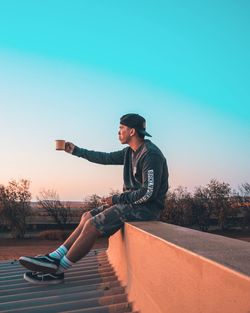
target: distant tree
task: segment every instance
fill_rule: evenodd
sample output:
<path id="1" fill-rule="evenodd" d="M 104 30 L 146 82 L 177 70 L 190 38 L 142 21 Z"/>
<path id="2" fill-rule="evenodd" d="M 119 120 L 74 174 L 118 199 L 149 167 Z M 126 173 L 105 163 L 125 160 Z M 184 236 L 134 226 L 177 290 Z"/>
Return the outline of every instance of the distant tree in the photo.
<path id="1" fill-rule="evenodd" d="M 192 210 L 192 202 L 193 202 L 191 194 L 187 190 L 187 188 L 182 188 L 184 187 L 180 186 L 179 187 L 173 190 L 168 192 L 167 195 L 165 204 L 165 208 L 161 216 L 162 221 L 178 225 L 185 226 L 192 225 L 193 223 Z"/>
<path id="2" fill-rule="evenodd" d="M 210 205 L 209 206 L 210 201 L 208 191 L 208 189 L 204 187 L 200 186 L 201 187 L 196 187 L 193 197 L 193 215 L 195 223 L 196 224 L 198 225 L 201 231 L 206 231 L 209 229 L 210 223 L 210 216 L 212 212 L 212 209 Z"/>
<path id="3" fill-rule="evenodd" d="M 104 205 L 102 201 L 102 197 L 96 194 L 93 194 L 91 195 L 85 199 L 83 206 L 83 212 L 87 212 L 93 209 L 101 206 Z M 109 191 L 108 196 L 104 196 L 104 198 L 118 194 L 120 194 L 120 191 L 115 189 L 110 189 L 110 193 Z"/>
<path id="4" fill-rule="evenodd" d="M 5 187 L 2 185 L 0 185 L 0 220 L 1 222 L 2 213 L 3 215 L 4 203 Z"/>
<path id="5" fill-rule="evenodd" d="M 215 179 L 213 179 L 207 184 L 206 188 L 208 195 L 209 201 L 208 203 L 209 207 L 209 211 L 213 213 L 218 219 L 218 224 L 223 231 L 225 229 L 228 215 L 230 215 L 232 210 L 230 200 L 231 188 L 229 184 L 224 182 L 220 182 Z"/>
<path id="6" fill-rule="evenodd" d="M 5 221 L 5 217 L 4 215 L 6 208 L 7 197 L 5 187 L 4 185 L 0 185 L 0 221 L 2 225 Z"/>
<path id="7" fill-rule="evenodd" d="M 239 188 L 239 199 L 241 212 L 243 213 L 243 218 L 242 223 L 241 225 L 243 229 L 248 228 L 249 230 L 250 226 L 250 184 L 248 183 L 243 183 Z"/>
<path id="8" fill-rule="evenodd" d="M 207 231 L 209 228 L 212 218 L 215 218 L 218 222 L 218 226 L 223 230 L 228 229 L 235 226 L 250 229 L 250 184 L 247 182 L 239 186 L 238 190 L 232 190 L 229 184 L 224 182 L 220 182 L 215 179 L 213 179 L 205 186 L 196 187 L 193 195 L 187 191 L 187 188 L 180 186 L 173 190 L 168 191 L 165 203 L 165 207 L 161 215 L 161 221 L 189 227 L 195 224 L 199 226 L 200 230 Z"/>
<path id="9" fill-rule="evenodd" d="M 250 200 L 250 184 L 248 183 L 243 183 L 243 184 L 239 186 L 240 195 L 243 199 L 243 201 L 248 200 Z"/>
<path id="10" fill-rule="evenodd" d="M 59 198 L 59 196 L 55 190 L 48 189 L 48 190 L 41 190 L 38 197 L 37 195 L 38 205 L 42 208 L 47 212 L 48 216 L 52 217 L 60 229 L 64 229 L 66 225 L 70 223 L 72 219 L 72 212 L 71 207 L 69 203 L 62 203 Z"/>
<path id="11" fill-rule="evenodd" d="M 9 226 L 13 237 L 16 238 L 24 238 L 27 226 L 27 217 L 31 215 L 31 205 L 30 207 L 31 194 L 29 190 L 30 184 L 29 180 L 22 179 L 19 181 L 11 180 L 7 186 L 0 185 L 0 214 L 1 220 Z"/>
<path id="12" fill-rule="evenodd" d="M 116 195 L 121 193 L 120 190 L 116 189 L 110 189 L 110 191 L 108 195 L 111 196 Z"/>
<path id="13" fill-rule="evenodd" d="M 95 208 L 99 207 L 102 203 L 101 202 L 102 197 L 101 197 L 96 194 L 93 194 L 90 196 L 85 200 L 84 205 L 86 209 L 86 211 L 88 211 Z"/>

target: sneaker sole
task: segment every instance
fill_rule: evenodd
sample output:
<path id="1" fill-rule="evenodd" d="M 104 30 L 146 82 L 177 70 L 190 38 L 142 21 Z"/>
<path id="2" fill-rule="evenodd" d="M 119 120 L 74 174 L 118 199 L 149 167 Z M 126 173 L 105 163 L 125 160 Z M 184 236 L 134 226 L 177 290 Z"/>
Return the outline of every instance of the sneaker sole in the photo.
<path id="1" fill-rule="evenodd" d="M 28 276 L 27 277 L 26 273 L 24 273 L 23 277 L 25 281 L 26 281 L 33 284 L 40 285 L 55 285 L 59 284 L 64 283 L 64 279 L 58 280 L 56 280 L 48 282 L 33 280 Z"/>
<path id="2" fill-rule="evenodd" d="M 46 264 L 46 265 L 42 262 L 40 262 L 36 260 L 32 260 L 29 258 L 26 257 L 22 257 L 19 259 L 19 263 L 24 267 L 34 272 L 38 272 L 54 274 L 56 272 L 58 268 L 56 265 L 52 264 Z"/>

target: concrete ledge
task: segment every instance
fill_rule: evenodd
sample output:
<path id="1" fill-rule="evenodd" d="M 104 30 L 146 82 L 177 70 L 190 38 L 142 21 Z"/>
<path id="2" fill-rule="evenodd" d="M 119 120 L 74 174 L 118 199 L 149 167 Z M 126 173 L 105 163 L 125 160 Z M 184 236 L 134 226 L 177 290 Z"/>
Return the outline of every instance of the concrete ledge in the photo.
<path id="1" fill-rule="evenodd" d="M 246 242 L 201 232 L 177 226 L 159 222 L 136 222 L 132 223 L 125 223 L 124 229 L 118 232 L 109 239 L 108 257 L 122 283 L 127 286 L 128 297 L 134 304 L 134 309 L 144 313 L 178 313 L 182 312 L 189 313 L 250 313 L 250 244 Z"/>

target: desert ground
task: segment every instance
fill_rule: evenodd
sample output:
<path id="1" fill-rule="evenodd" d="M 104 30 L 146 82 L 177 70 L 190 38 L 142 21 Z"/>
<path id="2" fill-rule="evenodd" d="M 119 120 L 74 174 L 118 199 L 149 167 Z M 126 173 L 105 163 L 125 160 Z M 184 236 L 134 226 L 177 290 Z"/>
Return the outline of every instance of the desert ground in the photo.
<path id="1" fill-rule="evenodd" d="M 48 253 L 54 250 L 62 244 L 63 240 L 54 240 L 34 239 L 36 238 L 30 239 L 12 239 L 0 238 L 0 261 L 7 260 L 14 260 L 19 258 L 20 256 L 25 255 L 29 256 Z M 213 233 L 218 235 L 222 235 L 236 239 L 245 241 L 250 242 L 250 231 L 243 233 L 226 233 L 219 231 Z M 108 238 L 99 238 L 92 249 L 104 248 L 108 248 Z"/>
<path id="2" fill-rule="evenodd" d="M 21 256 L 25 255 L 30 256 L 41 254 L 45 254 L 50 252 L 54 250 L 62 244 L 62 241 L 54 240 L 29 239 L 18 240 L 14 239 L 0 239 L 0 261 L 7 260 L 13 260 L 17 259 Z M 108 238 L 99 238 L 92 249 L 104 248 L 108 248 Z"/>

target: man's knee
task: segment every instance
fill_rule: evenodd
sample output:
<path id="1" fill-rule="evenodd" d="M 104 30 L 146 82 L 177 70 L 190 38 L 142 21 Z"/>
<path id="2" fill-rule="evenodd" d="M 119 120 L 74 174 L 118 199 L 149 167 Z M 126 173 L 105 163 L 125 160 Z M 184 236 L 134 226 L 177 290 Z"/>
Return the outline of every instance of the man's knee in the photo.
<path id="1" fill-rule="evenodd" d="M 92 217 L 88 219 L 85 224 L 84 228 L 82 232 L 86 231 L 89 232 L 95 233 L 97 236 L 101 236 L 102 235 L 100 231 L 98 230 L 93 222 L 94 218 L 93 220 L 93 217 Z"/>

